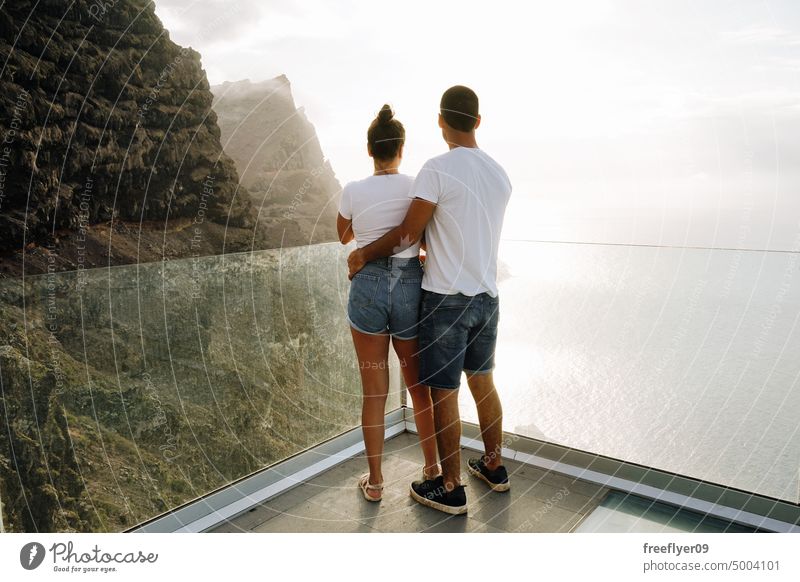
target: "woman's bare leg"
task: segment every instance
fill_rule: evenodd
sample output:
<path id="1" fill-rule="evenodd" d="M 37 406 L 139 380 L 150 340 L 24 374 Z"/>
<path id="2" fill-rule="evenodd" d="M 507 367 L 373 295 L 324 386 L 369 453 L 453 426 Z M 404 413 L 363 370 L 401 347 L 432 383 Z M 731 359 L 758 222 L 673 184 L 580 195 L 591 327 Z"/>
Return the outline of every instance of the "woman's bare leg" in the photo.
<path id="1" fill-rule="evenodd" d="M 351 328 L 354 345 L 358 358 L 363 390 L 362 409 L 362 428 L 370 474 L 369 483 L 378 484 L 383 482 L 381 463 L 384 441 L 384 428 L 385 406 L 389 386 L 388 363 L 389 336 L 365 334 Z M 376 498 L 380 497 L 380 492 L 369 490 L 368 494 Z"/>
<path id="2" fill-rule="evenodd" d="M 437 467 L 437 456 L 432 403 L 430 390 L 428 386 L 419 384 L 419 366 L 418 339 L 402 340 L 394 337 L 392 342 L 399 359 L 402 372 L 412 400 L 415 422 L 418 432 L 421 446 L 425 461 L 425 470 L 427 474 L 434 474 Z"/>

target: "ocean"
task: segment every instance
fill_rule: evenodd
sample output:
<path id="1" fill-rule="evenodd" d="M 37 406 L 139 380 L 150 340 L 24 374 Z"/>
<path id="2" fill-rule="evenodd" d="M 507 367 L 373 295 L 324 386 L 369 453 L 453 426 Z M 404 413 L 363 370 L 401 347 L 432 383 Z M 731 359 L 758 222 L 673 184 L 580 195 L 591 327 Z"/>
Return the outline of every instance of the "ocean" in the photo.
<path id="1" fill-rule="evenodd" d="M 504 407 L 504 430 L 794 502 L 800 501 L 800 432 L 797 427 L 800 410 L 800 278 L 799 253 L 596 244 L 503 241 L 500 252 L 500 323 L 495 379 Z M 463 418 L 478 422 L 467 386 L 460 394 Z"/>

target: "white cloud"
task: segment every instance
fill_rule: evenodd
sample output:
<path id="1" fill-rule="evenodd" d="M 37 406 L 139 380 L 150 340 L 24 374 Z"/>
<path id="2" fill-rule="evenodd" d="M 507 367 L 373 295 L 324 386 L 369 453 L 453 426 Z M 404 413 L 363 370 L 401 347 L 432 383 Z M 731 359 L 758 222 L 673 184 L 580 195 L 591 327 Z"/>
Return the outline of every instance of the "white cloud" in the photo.
<path id="1" fill-rule="evenodd" d="M 182 45 L 204 48 L 216 43 L 227 42 L 252 29 L 255 23 L 259 21 L 261 14 L 261 6 L 254 0 L 158 0 L 156 4 L 156 13 L 169 31 L 172 39 Z"/>
<path id="2" fill-rule="evenodd" d="M 774 26 L 753 26 L 735 30 L 724 31 L 720 33 L 720 37 L 730 42 L 741 44 L 765 44 L 785 46 L 800 46 L 800 35 L 780 27 Z"/>
<path id="3" fill-rule="evenodd" d="M 800 11 L 793 2 L 763 4 L 736 0 L 693 2 L 590 1 L 491 3 L 474 0 L 384 2 L 304 0 L 158 0 L 157 10 L 177 42 L 198 48 L 212 83 L 249 78 L 256 81 L 287 74 L 296 99 L 316 126 L 324 150 L 343 183 L 370 169 L 363 145 L 365 127 L 382 102 L 392 102 L 409 133 L 404 168 L 413 174 L 425 159 L 443 147 L 435 122 L 438 97 L 446 86 L 456 83 L 472 84 L 481 96 L 484 121 L 480 131 L 480 143 L 506 162 L 516 184 L 542 184 L 542 174 L 548 175 L 546 189 L 569 200 L 593 198 L 604 183 L 609 187 L 602 204 L 646 200 L 661 185 L 670 183 L 672 200 L 693 200 L 720 176 L 741 177 L 741 168 L 752 160 L 755 193 L 773 192 L 774 167 L 799 167 L 800 161 L 790 148 L 800 125 L 797 46 L 800 26 L 791 26 Z M 780 183 L 787 192 L 800 189 L 797 176 L 783 172 Z M 725 182 L 725 203 L 736 204 L 737 180 Z"/>

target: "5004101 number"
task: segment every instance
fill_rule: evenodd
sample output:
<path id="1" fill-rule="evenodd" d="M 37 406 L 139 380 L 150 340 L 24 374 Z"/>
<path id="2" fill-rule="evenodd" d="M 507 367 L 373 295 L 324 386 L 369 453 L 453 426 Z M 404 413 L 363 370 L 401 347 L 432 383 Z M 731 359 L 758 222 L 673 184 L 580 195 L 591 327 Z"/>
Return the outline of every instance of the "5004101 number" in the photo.
<path id="1" fill-rule="evenodd" d="M 771 571 L 775 571 L 779 570 L 779 560 L 771 560 L 767 561 L 763 560 L 757 561 L 739 560 L 737 561 L 731 561 L 731 570 L 734 571 L 738 570 L 741 571 L 762 570 Z"/>

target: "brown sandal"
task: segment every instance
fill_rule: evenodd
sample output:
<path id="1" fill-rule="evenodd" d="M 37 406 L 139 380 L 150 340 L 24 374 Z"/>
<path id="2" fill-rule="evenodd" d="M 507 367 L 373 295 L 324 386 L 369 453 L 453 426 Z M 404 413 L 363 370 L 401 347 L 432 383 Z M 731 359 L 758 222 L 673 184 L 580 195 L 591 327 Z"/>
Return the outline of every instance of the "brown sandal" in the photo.
<path id="1" fill-rule="evenodd" d="M 358 485 L 362 492 L 366 500 L 374 502 L 381 501 L 382 498 L 382 491 L 384 487 L 383 483 L 377 484 L 373 484 L 369 483 L 369 473 L 366 473 L 359 478 Z M 377 491 L 381 493 L 377 498 L 369 495 L 368 491 Z"/>

